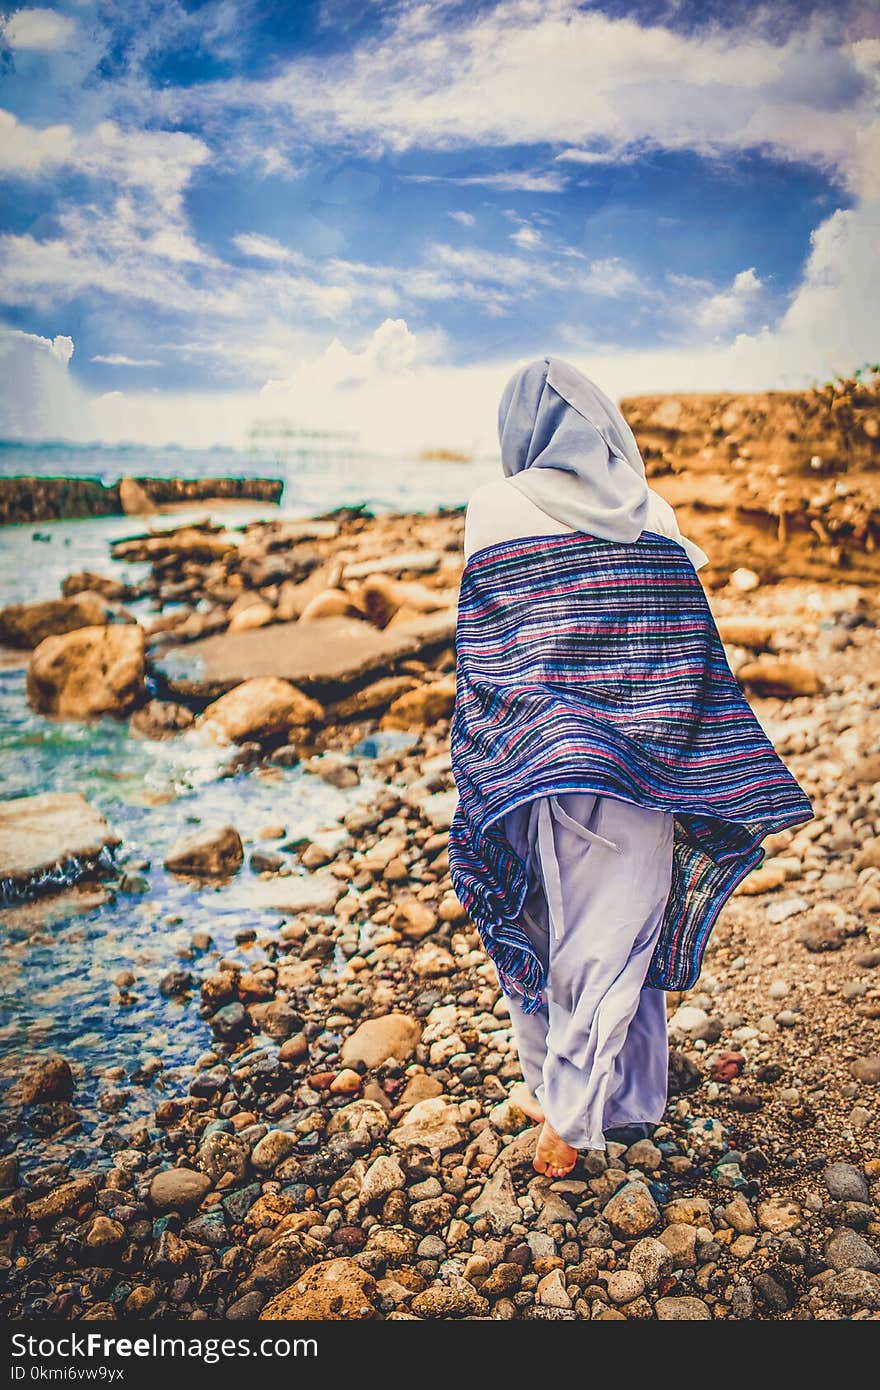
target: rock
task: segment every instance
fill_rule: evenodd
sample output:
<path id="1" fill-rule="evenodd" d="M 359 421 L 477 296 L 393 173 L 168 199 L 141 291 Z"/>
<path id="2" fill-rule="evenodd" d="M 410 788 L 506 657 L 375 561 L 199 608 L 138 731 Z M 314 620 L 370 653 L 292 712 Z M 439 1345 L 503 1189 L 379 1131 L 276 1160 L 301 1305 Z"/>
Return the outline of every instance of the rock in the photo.
<path id="1" fill-rule="evenodd" d="M 34 603 L 16 604 L 0 610 L 0 643 L 16 648 L 33 650 L 48 637 L 62 635 L 81 628 L 103 626 L 112 621 L 114 615 L 103 597 L 97 593 L 83 592 L 73 597 Z"/>
<path id="2" fill-rule="evenodd" d="M 366 615 L 363 609 L 353 596 L 344 590 L 331 588 L 323 590 L 313 595 L 303 606 L 299 616 L 300 623 L 307 623 L 326 618 L 339 617 L 346 617 L 363 619 Z"/>
<path id="3" fill-rule="evenodd" d="M 346 890 L 344 883 L 328 870 L 300 875 L 292 875 L 267 881 L 249 882 L 230 892 L 227 900 L 230 906 L 239 906 L 248 910 L 270 910 L 293 915 L 306 912 L 329 913 Z"/>
<path id="4" fill-rule="evenodd" d="M 407 1083 L 398 1100 L 398 1105 L 401 1110 L 409 1110 L 420 1101 L 443 1095 L 443 1085 L 436 1078 L 425 1073 L 416 1073 Z"/>
<path id="5" fill-rule="evenodd" d="M 784 865 L 771 861 L 752 870 L 741 882 L 736 890 L 737 894 L 746 896 L 757 895 L 775 890 L 783 885 L 787 880 L 788 872 Z"/>
<path id="6" fill-rule="evenodd" d="M 799 895 L 792 896 L 778 899 L 770 904 L 767 908 L 767 921 L 774 925 L 778 925 L 787 920 L 804 912 L 809 905 L 806 899 Z"/>
<path id="7" fill-rule="evenodd" d="M 668 1250 L 672 1258 L 672 1269 L 688 1269 L 694 1267 L 696 1260 L 697 1229 L 694 1225 L 683 1222 L 671 1222 L 660 1232 L 659 1240 Z"/>
<path id="8" fill-rule="evenodd" d="M 450 828 L 458 801 L 458 796 L 456 791 L 439 792 L 429 796 L 420 801 L 418 808 L 423 817 L 427 820 L 436 832 L 445 832 Z"/>
<path id="9" fill-rule="evenodd" d="M 455 1288 L 446 1284 L 436 1283 L 415 1296 L 410 1305 L 413 1313 L 422 1318 L 446 1318 L 460 1316 L 479 1316 L 489 1311 L 488 1300 L 480 1296 L 472 1286 L 462 1287 L 468 1283 L 462 1279 Z"/>
<path id="10" fill-rule="evenodd" d="M 130 585 L 115 578 L 102 575 L 89 571 L 81 571 L 68 576 L 62 581 L 61 590 L 63 597 L 69 598 L 87 591 L 111 601 L 121 602 L 135 597 L 135 592 Z"/>
<path id="11" fill-rule="evenodd" d="M 481 1218 L 486 1219 L 494 1233 L 501 1234 L 509 1230 L 511 1226 L 522 1220 L 522 1212 L 517 1201 L 509 1169 L 501 1166 L 486 1183 L 482 1191 L 471 1206 L 470 1219 L 475 1220 Z"/>
<path id="12" fill-rule="evenodd" d="M 408 898 L 398 902 L 391 920 L 391 925 L 402 933 L 407 939 L 418 941 L 433 932 L 437 925 L 437 916 L 428 904 L 415 898 Z"/>
<path id="13" fill-rule="evenodd" d="M 241 1038 L 248 1028 L 248 1018 L 246 1009 L 240 1002 L 235 1001 L 218 1008 L 210 1020 L 210 1026 L 216 1038 L 221 1041 L 233 1042 Z"/>
<path id="14" fill-rule="evenodd" d="M 197 722 L 199 726 L 224 740 L 240 742 L 288 734 L 292 728 L 305 728 L 321 720 L 323 711 L 320 705 L 286 680 L 270 676 L 262 676 L 245 681 L 207 706 Z"/>
<path id="15" fill-rule="evenodd" d="M 228 1173 L 237 1181 L 246 1175 L 248 1163 L 248 1151 L 244 1142 L 233 1135 L 220 1131 L 214 1131 L 205 1138 L 199 1148 L 198 1159 L 199 1168 L 210 1180 L 212 1184 L 217 1184 Z"/>
<path id="16" fill-rule="evenodd" d="M 359 561 L 350 562 L 345 567 L 343 574 L 346 580 L 362 578 L 375 574 L 428 573 L 434 571 L 440 563 L 442 556 L 437 550 L 422 550 L 400 553 Z"/>
<path id="17" fill-rule="evenodd" d="M 790 698 L 818 694 L 822 688 L 820 676 L 815 667 L 806 660 L 763 655 L 739 667 L 736 673 L 739 682 L 759 694 L 781 698 Z"/>
<path id="18" fill-rule="evenodd" d="M 424 1148 L 441 1153 L 457 1147 L 464 1139 L 459 1107 L 444 1096 L 422 1100 L 412 1107 L 401 1124 L 391 1131 L 390 1140 L 400 1148 Z"/>
<path id="19" fill-rule="evenodd" d="M 130 476 L 122 479 L 119 485 L 119 495 L 121 508 L 125 514 L 135 516 L 143 516 L 152 515 L 157 510 L 156 504 L 141 484 Z"/>
<path id="20" fill-rule="evenodd" d="M 413 676 L 385 676 L 371 682 L 361 689 L 328 707 L 328 717 L 340 721 L 366 717 L 387 709 L 394 700 L 403 694 L 415 688 L 418 683 Z"/>
<path id="21" fill-rule="evenodd" d="M 241 838 L 234 827 L 228 825 L 195 832 L 179 841 L 172 849 L 164 861 L 165 868 L 174 873 L 199 877 L 228 877 L 236 874 L 243 864 L 244 854 Z"/>
<path id="22" fill-rule="evenodd" d="M 380 727 L 384 729 L 407 729 L 424 727 L 451 716 L 455 698 L 455 681 L 453 677 L 445 678 L 417 688 L 401 695 L 393 701 L 380 722 Z"/>
<path id="23" fill-rule="evenodd" d="M 394 1013 L 382 1017 L 370 1019 L 361 1024 L 344 1042 L 340 1054 L 343 1066 L 354 1067 L 360 1062 L 369 1069 L 375 1069 L 393 1057 L 400 1062 L 406 1061 L 413 1053 L 421 1038 L 422 1028 L 418 1021 L 404 1014 Z"/>
<path id="24" fill-rule="evenodd" d="M 254 678 L 277 677 L 322 700 L 342 698 L 369 676 L 385 677 L 399 660 L 423 657 L 449 644 L 454 636 L 455 615 L 444 612 L 422 616 L 417 622 L 381 632 L 366 622 L 343 617 L 328 617 L 305 623 L 275 623 L 271 627 L 207 637 L 180 647 L 172 646 L 157 653 L 152 664 L 177 698 L 215 698 Z"/>
<path id="25" fill-rule="evenodd" d="M 667 1296 L 657 1300 L 655 1307 L 655 1313 L 658 1320 L 711 1320 L 711 1314 L 705 1302 L 697 1297 L 687 1296 Z"/>
<path id="26" fill-rule="evenodd" d="M 660 1214 L 656 1204 L 646 1184 L 638 1181 L 625 1183 L 604 1207 L 602 1214 L 617 1236 L 624 1238 L 633 1238 L 642 1236 L 658 1223 Z"/>
<path id="27" fill-rule="evenodd" d="M 850 1065 L 850 1071 L 855 1080 L 867 1084 L 880 1084 L 880 1053 L 856 1058 Z"/>
<path id="28" fill-rule="evenodd" d="M 0 878 L 21 892 L 62 875 L 67 884 L 94 869 L 110 849 L 119 844 L 119 838 L 111 829 L 104 817 L 78 793 L 45 793 L 0 802 Z"/>
<path id="29" fill-rule="evenodd" d="M 663 1153 L 649 1138 L 643 1138 L 632 1144 L 626 1151 L 625 1160 L 628 1167 L 635 1167 L 651 1173 L 658 1171 L 662 1165 Z"/>
<path id="30" fill-rule="evenodd" d="M 764 619 L 747 617 L 725 617 L 719 619 L 717 625 L 722 641 L 726 644 L 751 648 L 755 650 L 767 649 L 773 645 L 773 629 L 771 624 Z"/>
<path id="31" fill-rule="evenodd" d="M 776 1235 L 783 1234 L 798 1229 L 804 1218 L 803 1209 L 798 1201 L 781 1197 L 772 1197 L 758 1204 L 757 1213 L 758 1223 L 762 1229 Z"/>
<path id="32" fill-rule="evenodd" d="M 724 1209 L 724 1217 L 733 1230 L 739 1234 L 750 1235 L 755 1233 L 758 1228 L 755 1218 L 747 1201 L 741 1194 L 736 1194 Z"/>
<path id="33" fill-rule="evenodd" d="M 875 1274 L 880 1272 L 880 1258 L 874 1248 L 857 1232 L 847 1227 L 840 1227 L 831 1234 L 825 1245 L 825 1257 L 830 1267 L 838 1272 L 853 1269 L 865 1270 Z"/>
<path id="34" fill-rule="evenodd" d="M 863 1269 L 850 1268 L 838 1274 L 832 1286 L 834 1296 L 847 1305 L 874 1310 L 880 1309 L 880 1279 L 876 1274 Z"/>
<path id="35" fill-rule="evenodd" d="M 132 714 L 129 725 L 130 731 L 140 737 L 158 741 L 175 737 L 180 733 L 194 725 L 195 717 L 187 707 L 173 702 L 157 700 L 151 700 Z"/>
<path id="36" fill-rule="evenodd" d="M 73 1077 L 69 1063 L 60 1054 L 50 1054 L 41 1058 L 28 1068 L 16 1085 L 17 1096 L 24 1105 L 70 1100 L 73 1094 Z"/>
<path id="37" fill-rule="evenodd" d="M 426 942 L 414 955 L 411 965 L 412 973 L 421 979 L 431 979 L 450 975 L 454 973 L 456 968 L 455 959 L 451 953 L 441 946 Z M 433 1061 L 433 1047 L 431 1056 Z"/>
<path id="38" fill-rule="evenodd" d="M 276 1041 L 283 1041 L 290 1037 L 299 1033 L 303 1026 L 303 1016 L 282 999 L 274 999 L 265 1006 L 260 1015 L 259 1021 L 262 1032 Z"/>
<path id="39" fill-rule="evenodd" d="M 677 1034 L 680 1042 L 682 1036 L 701 1036 L 709 1021 L 709 1015 L 701 1008 L 688 1005 L 681 1005 L 669 1019 L 669 1029 L 672 1034 Z"/>
<path id="40" fill-rule="evenodd" d="M 84 1202 L 91 1202 L 94 1197 L 95 1189 L 94 1179 L 89 1178 L 78 1178 L 55 1187 L 45 1196 L 32 1200 L 27 1205 L 27 1216 L 30 1221 L 53 1221 L 64 1215 L 73 1212 Z"/>
<path id="41" fill-rule="evenodd" d="M 406 1184 L 405 1174 L 396 1158 L 385 1155 L 379 1155 L 366 1171 L 361 1184 L 360 1199 L 364 1204 L 382 1202 L 391 1192 L 403 1189 Z"/>
<path id="42" fill-rule="evenodd" d="M 278 1129 L 268 1131 L 253 1148 L 250 1157 L 251 1164 L 259 1172 L 272 1172 L 286 1158 L 296 1152 L 298 1139 L 297 1135 Z"/>
<path id="43" fill-rule="evenodd" d="M 540 1279 L 535 1292 L 536 1300 L 541 1306 L 550 1308 L 567 1309 L 571 1308 L 571 1300 L 567 1292 L 561 1270 L 557 1268 L 551 1271 Z"/>
<path id="44" fill-rule="evenodd" d="M 844 944 L 846 939 L 845 934 L 841 928 L 831 923 L 816 923 L 804 927 L 798 934 L 798 938 L 808 951 L 818 954 L 839 950 Z"/>
<path id="45" fill-rule="evenodd" d="M 352 1069 L 344 1068 L 336 1075 L 329 1088 L 331 1094 L 341 1094 L 348 1095 L 355 1094 L 360 1090 L 362 1083 L 362 1077 Z"/>
<path id="46" fill-rule="evenodd" d="M 625 1304 L 643 1296 L 646 1287 L 641 1275 L 631 1269 L 612 1271 L 607 1277 L 606 1285 L 608 1295 L 613 1304 Z"/>
<path id="47" fill-rule="evenodd" d="M 731 587 L 740 593 L 749 592 L 760 586 L 760 578 L 753 570 L 743 567 L 734 570 L 730 576 Z"/>
<path id="48" fill-rule="evenodd" d="M 120 1222 L 103 1215 L 97 1215 L 91 1221 L 85 1233 L 84 1244 L 97 1263 L 101 1257 L 108 1257 L 119 1248 L 126 1236 L 125 1226 Z"/>
<path id="49" fill-rule="evenodd" d="M 315 1264 L 302 1275 L 295 1284 L 285 1289 L 270 1300 L 260 1314 L 260 1321 L 315 1320 L 365 1320 L 375 1316 L 378 1294 L 374 1278 L 352 1259 L 340 1258 Z"/>
<path id="50" fill-rule="evenodd" d="M 330 1118 L 325 1132 L 328 1138 L 338 1134 L 353 1135 L 372 1144 L 386 1134 L 389 1128 L 389 1121 L 384 1107 L 374 1100 L 364 1097 L 349 1103 L 335 1112 Z"/>
<path id="51" fill-rule="evenodd" d="M 831 1197 L 838 1201 L 848 1201 L 864 1203 L 870 1203 L 871 1197 L 868 1183 L 862 1171 L 851 1164 L 839 1162 L 831 1164 L 825 1169 L 824 1176 L 826 1187 Z"/>
<path id="52" fill-rule="evenodd" d="M 265 602 L 257 601 L 237 612 L 230 619 L 228 630 L 231 633 L 263 627 L 273 622 L 275 618 L 275 612 L 271 605 Z"/>
<path id="53" fill-rule="evenodd" d="M 180 1211 L 192 1209 L 200 1204 L 211 1188 L 211 1180 L 206 1174 L 183 1168 L 173 1168 L 161 1171 L 153 1177 L 149 1190 L 149 1199 L 154 1208 L 159 1211 Z"/>
<path id="54" fill-rule="evenodd" d="M 673 1269 L 673 1259 L 671 1250 L 660 1240 L 650 1237 L 645 1237 L 636 1242 L 630 1251 L 627 1261 L 628 1268 L 639 1276 L 645 1288 L 653 1290 L 660 1282 Z"/>
<path id="55" fill-rule="evenodd" d="M 47 637 L 33 652 L 27 672 L 27 698 L 32 707 L 41 713 L 65 719 L 82 719 L 109 714 L 126 714 L 141 700 L 144 688 L 144 631 L 137 624 L 106 627 L 89 626 L 60 636 Z"/>

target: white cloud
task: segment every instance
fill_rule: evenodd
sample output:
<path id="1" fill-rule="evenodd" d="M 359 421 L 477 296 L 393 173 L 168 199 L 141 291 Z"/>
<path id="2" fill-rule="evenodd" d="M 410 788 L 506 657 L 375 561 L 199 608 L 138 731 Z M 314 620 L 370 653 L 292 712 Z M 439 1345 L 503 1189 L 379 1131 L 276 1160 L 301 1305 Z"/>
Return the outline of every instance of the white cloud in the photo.
<path id="1" fill-rule="evenodd" d="M 524 222 L 511 236 L 511 241 L 522 250 L 531 251 L 538 249 L 542 243 L 542 238 L 540 230 Z"/>
<path id="2" fill-rule="evenodd" d="M 69 338 L 51 341 L 13 332 L 0 338 L 4 377 L 10 381 L 0 421 L 4 433 L 165 443 L 172 440 L 192 445 L 245 444 L 250 427 L 260 418 L 279 417 L 325 429 L 353 429 L 368 448 L 412 450 L 439 444 L 470 450 L 494 450 L 494 413 L 500 391 L 517 363 L 509 358 L 465 366 L 451 365 L 444 340 L 414 332 L 401 319 L 389 319 L 355 349 L 338 340 L 292 346 L 284 373 L 270 370 L 284 355 L 283 341 L 267 342 L 264 324 L 255 325 L 251 345 L 255 361 L 270 365 L 269 379 L 263 390 L 176 394 L 126 392 L 88 401 L 72 386 L 65 364 L 71 347 Z M 880 203 L 834 213 L 816 229 L 802 280 L 778 325 L 750 334 L 732 332 L 709 341 L 694 337 L 676 344 L 623 349 L 584 338 L 581 330 L 560 325 L 557 340 L 535 342 L 534 353 L 554 352 L 569 358 L 614 396 L 660 391 L 796 389 L 877 358 L 877 309 L 876 263 L 880 240 Z M 190 344 L 192 352 L 215 352 L 219 369 L 231 354 L 230 340 L 223 336 Z M 238 368 L 242 349 L 238 338 L 234 354 Z"/>
<path id="3" fill-rule="evenodd" d="M 618 151 L 614 152 L 582 149 L 569 147 L 564 149 L 555 155 L 555 162 L 567 162 L 585 165 L 602 165 L 626 163 L 631 162 L 635 156 L 635 152 Z"/>
<path id="4" fill-rule="evenodd" d="M 617 158 L 641 148 L 690 149 L 707 155 L 757 149 L 831 170 L 855 188 L 862 188 L 867 166 L 864 134 L 876 120 L 871 88 L 879 62 L 876 40 L 847 41 L 834 13 L 806 19 L 781 40 L 774 36 L 763 10 L 736 29 L 707 26 L 690 33 L 604 14 L 575 0 L 503 0 L 489 9 L 458 10 L 452 24 L 446 5 L 413 5 L 398 12 L 395 24 L 380 37 L 333 59 L 297 58 L 266 81 L 220 83 L 176 93 L 171 100 L 182 110 L 234 107 L 270 124 L 279 134 L 321 141 L 347 141 L 362 150 L 452 149 L 473 146 L 563 145 L 570 162 L 596 162 L 596 156 Z M 556 192 L 565 182 L 561 171 L 446 176 L 447 182 Z"/>
<path id="5" fill-rule="evenodd" d="M 112 121 L 101 121 L 88 131 L 77 132 L 67 125 L 36 127 L 20 121 L 10 112 L 0 109 L 0 172 L 7 176 L 28 179 L 53 174 L 66 168 L 96 180 L 105 180 L 115 188 L 144 193 L 171 216 L 180 218 L 182 196 L 195 170 L 209 158 L 209 149 L 201 139 L 180 131 L 127 130 Z"/>
<path id="6" fill-rule="evenodd" d="M 23 51 L 53 52 L 62 49 L 72 41 L 76 28 L 75 22 L 69 17 L 45 8 L 21 8 L 0 24 L 0 31 L 7 44 L 14 50 Z"/>
<path id="7" fill-rule="evenodd" d="M 90 359 L 94 362 L 107 365 L 134 368 L 158 367 L 162 364 L 158 359 L 148 358 L 136 358 L 121 354 L 96 354 Z"/>
<path id="8" fill-rule="evenodd" d="M 73 340 L 64 334 L 51 339 L 0 326 L 0 367 L 4 388 L 0 396 L 0 436 L 7 438 L 80 439 L 89 437 L 90 407 L 86 398 L 71 379 L 68 368 L 73 351 Z"/>
<path id="9" fill-rule="evenodd" d="M 475 216 L 469 212 L 464 210 L 450 210 L 448 214 L 452 219 L 456 221 L 461 225 L 467 227 L 473 227 L 476 221 Z"/>
<path id="10" fill-rule="evenodd" d="M 405 175 L 401 176 L 405 181 L 419 183 L 446 183 L 459 186 L 481 187 L 498 192 L 543 192 L 558 193 L 564 191 L 566 181 L 553 171 L 511 171 L 462 176 L 431 174 Z"/>
<path id="11" fill-rule="evenodd" d="M 597 258 L 590 263 L 586 273 L 577 279 L 578 286 L 589 293 L 615 298 L 625 294 L 640 291 L 645 294 L 650 293 L 637 274 L 619 257 Z"/>
<path id="12" fill-rule="evenodd" d="M 462 248 L 443 243 L 435 243 L 430 249 L 430 257 L 448 269 L 478 282 L 487 282 L 505 287 L 537 285 L 560 287 L 563 282 L 561 272 L 548 260 L 542 259 L 538 261 L 473 247 Z"/>
<path id="13" fill-rule="evenodd" d="M 727 288 L 705 298 L 689 311 L 696 325 L 705 331 L 723 333 L 742 327 L 753 313 L 760 300 L 763 285 L 754 268 L 750 267 L 738 273 Z"/>
<path id="14" fill-rule="evenodd" d="M 256 233 L 246 233 L 233 236 L 232 242 L 241 253 L 251 258 L 273 262 L 279 262 L 302 261 L 302 258 L 272 238 Z"/>

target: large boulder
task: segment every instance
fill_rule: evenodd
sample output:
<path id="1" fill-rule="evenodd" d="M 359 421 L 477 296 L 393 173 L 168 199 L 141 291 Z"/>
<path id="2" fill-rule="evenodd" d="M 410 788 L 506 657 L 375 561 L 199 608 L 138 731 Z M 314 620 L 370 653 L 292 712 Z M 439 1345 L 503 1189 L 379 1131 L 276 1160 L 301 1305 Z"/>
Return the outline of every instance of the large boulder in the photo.
<path id="1" fill-rule="evenodd" d="M 45 793 L 31 797 L 17 798 L 0 803 L 0 878 L 13 885 L 20 893 L 63 874 L 66 884 L 92 870 L 107 850 L 117 845 L 120 841 L 103 816 L 78 793 Z"/>
<path id="2" fill-rule="evenodd" d="M 324 713 L 321 706 L 286 680 L 271 676 L 262 676 L 245 681 L 207 707 L 198 721 L 201 728 L 224 741 L 240 742 L 286 734 L 293 728 L 304 728 L 319 721 Z"/>
<path id="3" fill-rule="evenodd" d="M 260 1315 L 260 1320 L 361 1320 L 374 1318 L 378 1296 L 375 1279 L 352 1259 L 338 1258 L 312 1265 L 295 1284 L 281 1291 L 267 1303 Z"/>
<path id="4" fill-rule="evenodd" d="M 230 825 L 196 832 L 182 839 L 174 846 L 164 862 L 166 869 L 177 874 L 212 877 L 228 877 L 236 873 L 242 866 L 244 855 L 242 841 L 236 829 Z"/>
<path id="5" fill-rule="evenodd" d="M 68 719 L 81 719 L 108 714 L 126 714 L 143 698 L 145 633 L 137 624 L 107 627 L 90 626 L 59 636 L 47 637 L 33 652 L 27 674 L 27 698 L 32 707 L 42 713 Z"/>
<path id="6" fill-rule="evenodd" d="M 62 635 L 74 630 L 95 626 L 103 626 L 112 620 L 113 615 L 104 598 L 98 593 L 83 591 L 69 597 L 41 602 L 12 605 L 0 610 L 0 642 L 16 648 L 34 649 L 49 636 Z"/>

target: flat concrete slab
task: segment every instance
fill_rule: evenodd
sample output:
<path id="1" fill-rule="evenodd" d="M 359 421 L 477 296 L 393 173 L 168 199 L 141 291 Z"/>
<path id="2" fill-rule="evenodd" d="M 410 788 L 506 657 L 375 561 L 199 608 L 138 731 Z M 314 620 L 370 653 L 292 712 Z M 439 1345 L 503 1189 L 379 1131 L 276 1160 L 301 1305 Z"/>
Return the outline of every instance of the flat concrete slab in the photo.
<path id="1" fill-rule="evenodd" d="M 94 868 L 104 851 L 121 842 L 103 816 L 78 793 L 47 793 L 35 796 L 0 802 L 0 893 L 13 898 L 19 898 L 42 887 L 51 887 L 55 878 L 59 887 L 68 885 Z"/>
<path id="2" fill-rule="evenodd" d="M 454 640 L 455 614 L 447 610 L 383 631 L 359 620 L 334 616 L 305 623 L 278 623 L 257 629 L 220 634 L 182 646 L 160 649 L 152 656 L 151 668 L 178 698 L 214 699 L 248 679 L 260 676 L 282 677 L 319 700 L 335 699 L 367 679 L 390 673 L 400 660 L 421 656 Z"/>

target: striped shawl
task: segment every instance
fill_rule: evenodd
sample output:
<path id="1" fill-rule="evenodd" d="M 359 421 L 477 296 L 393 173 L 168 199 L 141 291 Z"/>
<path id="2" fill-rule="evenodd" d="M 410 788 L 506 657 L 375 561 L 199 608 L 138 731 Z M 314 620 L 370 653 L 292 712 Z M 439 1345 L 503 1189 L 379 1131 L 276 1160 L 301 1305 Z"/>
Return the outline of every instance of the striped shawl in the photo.
<path id="1" fill-rule="evenodd" d="M 702 587 L 684 550 L 673 540 L 646 532 L 634 544 L 611 543 L 579 533 L 505 541 L 477 551 L 465 566 L 459 600 L 456 645 L 457 692 L 451 732 L 452 767 L 460 798 L 449 834 L 449 866 L 455 892 L 477 927 L 507 993 L 521 995 L 528 1011 L 538 1008 L 544 983 L 542 967 L 518 921 L 528 887 L 525 870 L 498 824 L 505 813 L 533 798 L 570 791 L 591 792 L 674 814 L 675 820 L 672 887 L 646 983 L 666 990 L 689 988 L 697 979 L 707 938 L 726 899 L 763 857 L 760 841 L 772 831 L 811 819 L 812 805 L 772 748 L 729 669 Z"/>

